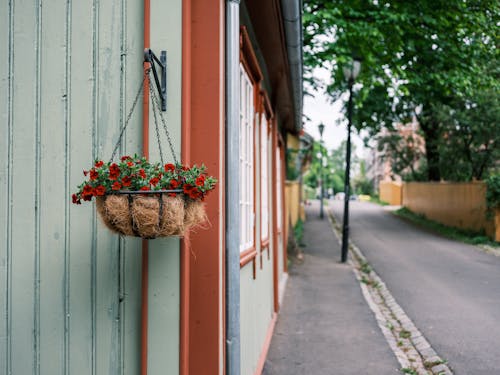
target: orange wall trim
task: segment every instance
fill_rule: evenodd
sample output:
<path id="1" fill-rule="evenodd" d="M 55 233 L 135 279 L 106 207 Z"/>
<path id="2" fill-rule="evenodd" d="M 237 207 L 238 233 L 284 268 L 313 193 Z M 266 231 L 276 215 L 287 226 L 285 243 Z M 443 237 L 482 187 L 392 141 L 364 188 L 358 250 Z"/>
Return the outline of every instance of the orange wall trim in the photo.
<path id="1" fill-rule="evenodd" d="M 181 120 L 182 124 L 181 143 L 181 159 L 184 164 L 191 164 L 190 156 L 191 152 L 190 144 L 191 124 L 191 37 L 191 0 L 184 0 L 182 4 L 182 42 L 183 46 L 182 51 L 182 101 Z M 189 324 L 190 320 L 190 250 L 190 246 L 189 234 L 180 242 L 180 320 L 179 335 L 180 339 L 179 348 L 179 371 L 180 375 L 189 375 L 189 346 L 190 328 Z"/>
<path id="2" fill-rule="evenodd" d="M 201 165 L 206 164 L 208 173 L 218 179 L 218 186 L 206 199 L 206 212 L 211 226 L 208 230 L 201 229 L 191 234 L 181 244 L 181 325 L 180 352 L 181 374 L 219 374 L 224 365 L 220 358 L 224 353 L 223 338 L 224 300 L 223 284 L 224 276 L 224 202 L 225 198 L 224 187 L 224 87 L 224 2 L 184 0 L 183 5 L 183 33 L 182 132 L 182 158 L 185 163 Z"/>
<path id="3" fill-rule="evenodd" d="M 265 363 L 272 339 L 273 334 L 277 319 L 277 313 L 273 313 L 273 317 L 269 325 L 269 326 L 263 346 L 261 354 L 254 375 L 261 375 L 264 368 Z"/>

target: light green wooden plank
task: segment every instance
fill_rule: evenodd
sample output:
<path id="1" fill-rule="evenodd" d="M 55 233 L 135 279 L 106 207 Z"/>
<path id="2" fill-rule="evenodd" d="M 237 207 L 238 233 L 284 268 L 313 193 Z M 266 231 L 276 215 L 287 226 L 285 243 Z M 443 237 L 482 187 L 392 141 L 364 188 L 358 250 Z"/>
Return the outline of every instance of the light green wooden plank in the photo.
<path id="1" fill-rule="evenodd" d="M 121 331 L 119 296 L 119 274 L 120 270 L 119 257 L 119 237 L 102 226 L 98 224 L 97 235 L 97 291 L 96 340 L 96 363 L 97 373 L 119 374 L 121 370 Z M 120 73 L 121 17 L 120 1 L 99 2 L 98 81 L 97 134 L 98 155 L 106 160 L 110 156 L 119 131 L 120 119 L 120 91 L 121 77 Z"/>
<path id="2" fill-rule="evenodd" d="M 179 243 L 178 239 L 172 239 L 150 241 L 149 318 L 148 369 L 151 374 L 167 373 L 177 374 L 179 370 L 179 357 L 180 285 L 179 272 L 180 268 Z M 182 59 L 182 0 L 163 1 L 159 0 L 152 0 L 151 5 L 151 47 L 155 53 L 159 55 L 161 50 L 167 50 L 167 104 L 166 121 L 171 135 L 178 160 L 180 161 L 181 129 L 181 97 Z M 153 116 L 150 114 L 150 160 L 160 160 L 156 142 Z M 162 135 L 161 140 L 166 161 L 173 161 L 166 137 Z"/>
<path id="3" fill-rule="evenodd" d="M 65 108 L 66 103 L 65 80 L 65 56 L 66 52 L 65 29 L 65 0 L 43 2 L 42 8 L 41 65 L 41 140 L 40 213 L 43 218 L 40 224 L 40 341 L 40 375 L 55 375 L 64 373 L 65 359 L 65 223 L 65 203 L 69 200 L 65 193 Z"/>
<path id="4" fill-rule="evenodd" d="M 9 337 L 10 333 L 9 326 L 9 320 L 10 316 L 8 306 L 8 302 L 10 278 L 10 253 L 11 249 L 9 241 L 9 217 L 10 213 L 9 206 L 10 194 L 9 168 L 11 150 L 9 144 L 12 124 L 10 122 L 10 95 L 9 76 L 11 67 L 10 62 L 12 52 L 10 48 L 10 18 L 12 14 L 12 8 L 4 8 L 4 12 L 0 12 L 0 44 L 7 47 L 0 49 L 0 123 L 5 124 L 4 136 L 0 138 L 0 254 L 0 313 L 2 317 L 0 320 L 0 372 L 8 373 L 8 363 Z"/>
<path id="5" fill-rule="evenodd" d="M 130 237 L 125 240 L 123 263 L 123 287 L 122 320 L 122 342 L 123 374 L 134 375 L 140 373 L 140 333 L 141 281 L 141 255 L 142 243 L 140 239 Z M 125 10 L 124 10 L 126 22 L 123 26 L 125 33 L 121 38 L 125 45 L 125 51 L 121 51 L 126 55 L 124 70 L 125 83 L 124 100 L 125 116 L 129 111 L 133 100 L 142 79 L 143 39 L 143 14 L 142 3 L 134 0 L 128 0 L 124 2 Z M 141 128 L 142 111 L 140 105 L 133 114 L 125 140 L 125 154 L 140 154 L 142 145 Z"/>
<path id="6" fill-rule="evenodd" d="M 148 358 L 148 371 L 152 374 L 166 373 L 171 374 L 178 374 L 179 370 L 178 360 L 179 356 L 179 299 L 179 240 L 174 238 L 150 240 L 149 261 L 149 313 Z"/>
<path id="7" fill-rule="evenodd" d="M 35 237 L 35 181 L 36 171 L 35 167 L 36 109 L 35 87 L 37 82 L 36 59 L 37 28 L 38 24 L 36 15 L 37 7 L 31 2 L 15 3 L 14 33 L 15 52 L 14 69 L 14 85 L 13 108 L 14 113 L 13 156 L 13 194 L 12 201 L 14 209 L 12 219 L 13 230 L 12 237 L 12 322 L 12 374 L 31 374 L 34 367 L 34 351 L 33 330 L 35 330 L 34 291 Z"/>
<path id="8" fill-rule="evenodd" d="M 92 374 L 94 363 L 92 345 L 93 325 L 92 282 L 93 208 L 89 203 L 80 206 L 72 205 L 69 214 L 70 225 L 69 236 L 70 258 L 69 272 L 70 276 L 70 296 L 69 305 L 70 309 L 69 336 L 69 374 Z M 71 91 L 68 98 L 71 110 L 70 161 L 70 186 L 73 192 L 83 180 L 82 170 L 88 170 L 92 162 L 93 87 L 93 69 L 92 65 L 93 49 L 93 13 L 92 2 L 72 1 L 71 58 Z"/>

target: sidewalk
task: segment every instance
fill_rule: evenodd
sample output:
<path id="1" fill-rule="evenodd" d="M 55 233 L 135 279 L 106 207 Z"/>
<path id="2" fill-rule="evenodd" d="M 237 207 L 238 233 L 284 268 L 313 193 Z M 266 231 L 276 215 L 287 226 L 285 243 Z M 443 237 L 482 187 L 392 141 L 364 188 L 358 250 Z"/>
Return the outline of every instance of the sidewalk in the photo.
<path id="1" fill-rule="evenodd" d="M 305 225 L 304 244 L 304 263 L 294 263 L 289 269 L 289 279 L 283 303 L 263 372 L 264 375 L 383 375 L 398 374 L 400 366 L 378 326 L 373 314 L 362 296 L 360 287 L 349 265 L 340 263 L 340 246 L 331 229 L 326 210 L 324 220 L 319 220 L 319 202 L 315 201 L 312 206 L 306 208 L 307 219 Z"/>

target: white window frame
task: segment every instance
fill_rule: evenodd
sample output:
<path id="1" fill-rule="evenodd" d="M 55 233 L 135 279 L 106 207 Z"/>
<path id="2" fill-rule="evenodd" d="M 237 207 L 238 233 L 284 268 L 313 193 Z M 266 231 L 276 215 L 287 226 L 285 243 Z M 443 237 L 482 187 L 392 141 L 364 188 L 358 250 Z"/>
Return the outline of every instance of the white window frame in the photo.
<path id="1" fill-rule="evenodd" d="M 279 233 L 282 230 L 283 224 L 283 204 L 282 199 L 283 201 L 282 192 L 282 168 L 281 151 L 279 146 L 277 146 L 275 151 L 276 155 L 276 173 L 277 177 L 276 180 L 276 184 L 277 208 L 277 227 Z"/>
<path id="2" fill-rule="evenodd" d="M 254 209 L 254 111 L 254 88 L 249 76 L 244 66 L 240 62 L 240 153 L 239 157 L 240 177 L 240 216 L 241 220 L 240 227 L 240 253 L 245 251 L 254 247 L 254 224 L 255 220 Z"/>
<path id="3" fill-rule="evenodd" d="M 270 232 L 269 223 L 269 176 L 269 149 L 270 147 L 268 129 L 268 120 L 265 114 L 262 114 L 260 128 L 261 135 L 260 144 L 260 153 L 261 163 L 260 176 L 261 182 L 260 186 L 261 208 L 261 242 L 269 239 Z"/>

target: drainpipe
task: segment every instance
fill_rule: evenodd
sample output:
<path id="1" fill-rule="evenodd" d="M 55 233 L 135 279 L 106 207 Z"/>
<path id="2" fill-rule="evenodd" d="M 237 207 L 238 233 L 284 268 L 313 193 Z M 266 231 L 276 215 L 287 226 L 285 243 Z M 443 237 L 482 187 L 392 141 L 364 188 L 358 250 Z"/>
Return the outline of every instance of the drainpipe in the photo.
<path id="1" fill-rule="evenodd" d="M 239 105 L 240 86 L 239 59 L 239 30 L 240 26 L 239 17 L 239 0 L 226 0 L 226 35 L 225 39 L 226 47 L 226 131 L 226 199 L 226 371 L 226 375 L 240 375 L 240 369 L 240 254 L 239 250 L 240 244 L 240 225 L 239 189 L 240 185 L 239 172 Z"/>
<path id="2" fill-rule="evenodd" d="M 282 11 L 283 15 L 288 58 L 290 69 L 291 81 L 293 93 L 295 129 L 298 131 L 302 128 L 302 116 L 303 94 L 302 80 L 303 72 L 302 68 L 303 64 L 302 51 L 303 41 L 302 22 L 301 18 L 302 0 L 281 0 Z"/>

